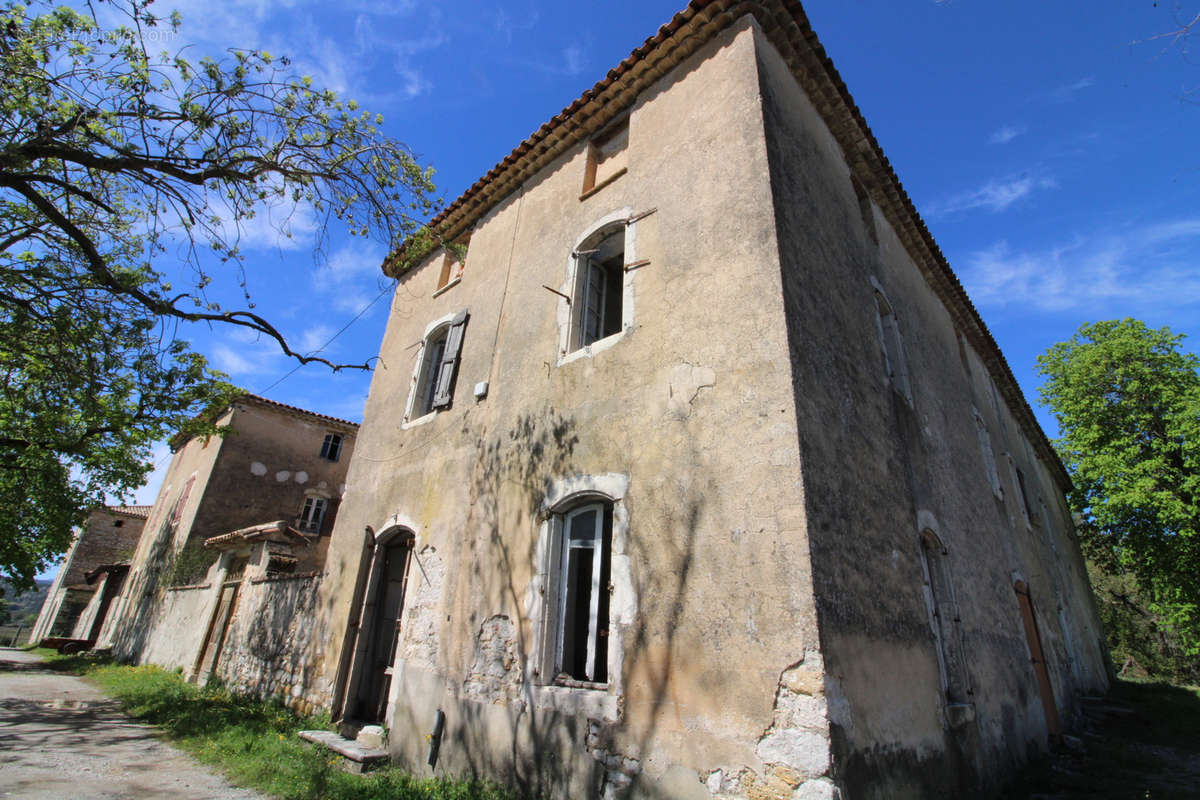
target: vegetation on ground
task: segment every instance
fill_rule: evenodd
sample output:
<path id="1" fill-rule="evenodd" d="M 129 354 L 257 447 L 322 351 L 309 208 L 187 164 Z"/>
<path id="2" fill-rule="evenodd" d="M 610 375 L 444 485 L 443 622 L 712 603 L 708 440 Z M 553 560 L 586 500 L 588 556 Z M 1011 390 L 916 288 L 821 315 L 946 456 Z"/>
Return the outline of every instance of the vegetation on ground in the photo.
<path id="1" fill-rule="evenodd" d="M 1200 783 L 1200 714 L 1200 687 L 1173 685 L 1165 682 L 1116 680 L 1104 702 L 1084 706 L 1089 718 L 1071 746 L 1061 744 L 1053 755 L 1027 768 L 1003 796 L 1017 800 L 1028 798 L 1054 798 L 1058 800 L 1129 800 L 1180 800 L 1197 797 L 1196 788 Z"/>
<path id="2" fill-rule="evenodd" d="M 96 683 L 108 694 L 120 701 L 129 715 L 163 729 L 174 744 L 227 775 L 233 783 L 291 800 L 518 800 L 516 794 L 486 781 L 441 778 L 429 779 L 416 778 L 398 768 L 384 767 L 365 775 L 350 774 L 337 767 L 338 756 L 298 738 L 300 729 L 329 729 L 329 718 L 299 716 L 282 704 L 249 699 L 218 685 L 198 687 L 184 681 L 180 675 L 154 666 L 124 666 L 90 655 L 60 656 L 52 651 L 40 650 L 50 668 L 83 675 Z"/>

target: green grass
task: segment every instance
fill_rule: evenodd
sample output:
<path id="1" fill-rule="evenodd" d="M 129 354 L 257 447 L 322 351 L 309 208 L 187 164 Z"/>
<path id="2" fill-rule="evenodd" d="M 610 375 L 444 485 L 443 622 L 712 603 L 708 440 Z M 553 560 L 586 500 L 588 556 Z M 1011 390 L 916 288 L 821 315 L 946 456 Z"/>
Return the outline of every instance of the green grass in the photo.
<path id="1" fill-rule="evenodd" d="M 218 686 L 199 688 L 184 681 L 180 675 L 152 666 L 129 667 L 80 656 L 64 657 L 47 650 L 47 667 L 84 675 L 122 703 L 128 714 L 162 729 L 173 743 L 227 775 L 233 782 L 286 800 L 384 800 L 516 800 L 517 794 L 493 784 L 476 780 L 418 779 L 397 768 L 381 768 L 365 776 L 348 774 L 337 767 L 335 755 L 300 740 L 297 734 L 302 729 L 328 729 L 328 718 L 302 718 L 281 704 L 247 699 Z"/>

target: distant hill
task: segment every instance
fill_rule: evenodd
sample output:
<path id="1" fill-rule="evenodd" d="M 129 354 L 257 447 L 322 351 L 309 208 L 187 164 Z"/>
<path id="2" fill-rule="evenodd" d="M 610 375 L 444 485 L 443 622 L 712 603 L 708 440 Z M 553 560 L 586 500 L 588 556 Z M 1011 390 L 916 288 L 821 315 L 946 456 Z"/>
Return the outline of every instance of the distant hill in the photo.
<path id="1" fill-rule="evenodd" d="M 51 581 L 36 580 L 36 589 L 17 594 L 9 582 L 0 577 L 0 624 L 10 623 L 32 625 L 36 618 L 49 591 Z"/>

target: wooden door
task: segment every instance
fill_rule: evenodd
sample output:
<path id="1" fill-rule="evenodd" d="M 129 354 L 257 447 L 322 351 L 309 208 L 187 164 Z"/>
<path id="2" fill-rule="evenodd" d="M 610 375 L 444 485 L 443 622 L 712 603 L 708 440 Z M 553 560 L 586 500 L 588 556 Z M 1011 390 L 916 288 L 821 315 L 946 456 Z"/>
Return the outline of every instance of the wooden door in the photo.
<path id="1" fill-rule="evenodd" d="M 1032 663 L 1038 684 L 1049 733 L 1054 736 L 1062 733 L 1047 663 L 1040 639 L 1040 635 L 1031 596 L 1028 587 L 1024 582 L 1018 581 L 1015 586 Z"/>
<path id="2" fill-rule="evenodd" d="M 216 669 L 236 601 L 241 578 L 225 581 L 222 586 L 216 609 L 210 622 L 205 641 L 199 660 L 195 679 L 197 683 L 205 683 Z"/>
<path id="3" fill-rule="evenodd" d="M 357 716 L 364 722 L 384 722 L 399 635 L 413 542 L 410 537 L 398 537 L 381 549 L 372 618 L 367 629 L 369 640 L 364 664 L 366 672 L 358 693 Z"/>

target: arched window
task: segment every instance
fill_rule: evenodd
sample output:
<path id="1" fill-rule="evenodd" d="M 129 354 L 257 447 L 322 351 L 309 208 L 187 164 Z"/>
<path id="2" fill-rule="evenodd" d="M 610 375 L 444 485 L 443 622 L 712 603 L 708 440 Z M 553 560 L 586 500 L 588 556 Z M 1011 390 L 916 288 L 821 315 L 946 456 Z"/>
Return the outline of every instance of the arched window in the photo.
<path id="1" fill-rule="evenodd" d="M 575 284 L 572 296 L 572 327 L 571 350 L 587 347 L 597 340 L 622 332 L 625 252 L 625 223 L 621 223 L 601 229 L 575 250 Z"/>
<path id="2" fill-rule="evenodd" d="M 926 529 L 921 533 L 920 542 L 925 579 L 926 601 L 931 618 L 932 633 L 937 645 L 940 669 L 947 702 L 951 704 L 962 704 L 970 702 L 971 690 L 962 646 L 961 623 L 950 577 L 946 550 L 933 531 Z"/>
<path id="3" fill-rule="evenodd" d="M 911 404 L 912 396 L 907 365 L 902 345 L 897 315 L 893 307 L 881 290 L 877 286 L 874 295 L 883 350 L 885 369 L 894 388 Z"/>
<path id="4" fill-rule="evenodd" d="M 456 315 L 433 324 L 427 333 L 420 352 L 406 419 L 418 418 L 450 406 L 452 399 L 463 338 L 468 316 L 465 310 Z"/>
<path id="5" fill-rule="evenodd" d="M 559 559 L 556 590 L 558 618 L 554 675 L 559 678 L 596 683 L 607 683 L 609 627 L 609 586 L 611 575 L 612 503 L 606 500 L 584 502 L 557 516 Z"/>

